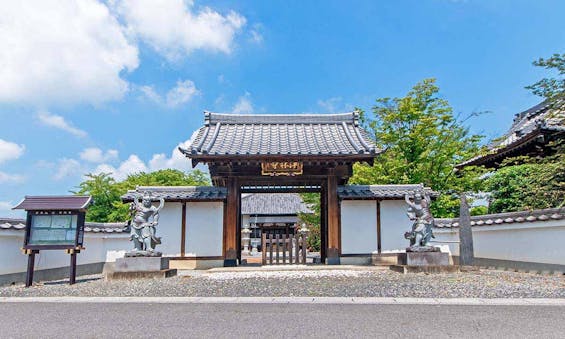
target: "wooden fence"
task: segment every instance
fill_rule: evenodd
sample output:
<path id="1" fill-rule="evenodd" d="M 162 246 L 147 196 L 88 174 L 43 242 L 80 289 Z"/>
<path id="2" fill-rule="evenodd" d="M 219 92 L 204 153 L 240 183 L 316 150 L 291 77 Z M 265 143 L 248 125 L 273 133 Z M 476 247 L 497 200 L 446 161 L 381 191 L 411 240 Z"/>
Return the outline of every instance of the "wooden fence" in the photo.
<path id="1" fill-rule="evenodd" d="M 298 234 L 294 235 L 290 234 L 270 234 L 262 233 L 262 265 L 285 264 L 306 264 L 306 249 L 307 245 L 306 240 L 306 236 L 302 234 Z"/>

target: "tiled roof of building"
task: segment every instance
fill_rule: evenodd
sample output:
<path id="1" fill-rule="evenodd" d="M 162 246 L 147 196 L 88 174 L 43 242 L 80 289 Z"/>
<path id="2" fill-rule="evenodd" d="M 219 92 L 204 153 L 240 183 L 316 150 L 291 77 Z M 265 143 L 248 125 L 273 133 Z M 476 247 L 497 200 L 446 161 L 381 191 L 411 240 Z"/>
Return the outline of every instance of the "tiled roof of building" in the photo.
<path id="1" fill-rule="evenodd" d="M 26 196 L 23 201 L 18 204 L 18 205 L 12 209 L 36 210 L 85 210 L 92 201 L 92 196 L 67 195 L 69 196 Z"/>
<path id="2" fill-rule="evenodd" d="M 246 194 L 242 195 L 241 204 L 241 213 L 251 215 L 257 214 L 258 215 L 276 215 L 295 214 L 299 212 L 306 213 L 312 213 L 312 211 L 302 200 L 299 194 L 293 193 L 279 193 L 275 194 L 259 193 L 252 194 Z"/>
<path id="3" fill-rule="evenodd" d="M 258 114 L 250 115 L 224 114 L 205 112 L 205 125 L 198 130 L 195 139 L 187 149 L 180 149 L 186 156 L 193 158 L 200 156 L 225 156 L 229 155 L 246 156 L 261 156 L 268 155 L 291 156 L 328 156 L 363 155 L 367 157 L 378 154 L 374 143 L 368 133 L 359 126 L 358 114 L 354 112 L 341 114 L 280 114 L 262 115 Z"/>
<path id="4" fill-rule="evenodd" d="M 471 216 L 471 226 L 491 226 L 502 225 L 512 223 L 523 223 L 541 221 L 546 221 L 557 220 L 565 218 L 565 208 L 554 208 L 550 209 L 547 209 L 528 211 L 510 212 L 477 216 Z M 449 218 L 443 219 L 439 218 L 435 220 L 435 228 L 455 228 L 459 227 L 459 218 Z"/>
<path id="5" fill-rule="evenodd" d="M 139 186 L 135 190 L 131 190 L 121 197 L 123 202 L 131 202 L 136 197 L 142 196 L 146 192 L 150 192 L 153 200 L 157 200 L 162 197 L 167 201 L 223 201 L 226 197 L 227 191 L 225 187 L 201 186 Z"/>
<path id="6" fill-rule="evenodd" d="M 412 195 L 416 193 L 425 193 L 433 197 L 437 196 L 437 193 L 421 184 L 407 184 L 403 185 L 356 185 L 338 186 L 338 195 L 340 199 L 348 200 L 363 199 L 403 199 L 407 194 Z"/>
<path id="7" fill-rule="evenodd" d="M 118 223 L 107 223 L 85 222 L 85 232 L 98 233 L 119 233 L 126 232 L 128 226 L 126 222 Z M 26 224 L 26 220 L 17 218 L 0 218 L 0 230 L 25 230 Z"/>
<path id="8" fill-rule="evenodd" d="M 509 130 L 500 138 L 491 143 L 486 154 L 480 155 L 456 166 L 461 167 L 473 165 L 480 165 L 491 159 L 501 157 L 508 152 L 535 140 L 535 137 L 543 133 L 556 133 L 565 132 L 565 103 L 560 102 L 552 104 L 545 101 L 523 112 L 516 114 L 512 125 Z"/>

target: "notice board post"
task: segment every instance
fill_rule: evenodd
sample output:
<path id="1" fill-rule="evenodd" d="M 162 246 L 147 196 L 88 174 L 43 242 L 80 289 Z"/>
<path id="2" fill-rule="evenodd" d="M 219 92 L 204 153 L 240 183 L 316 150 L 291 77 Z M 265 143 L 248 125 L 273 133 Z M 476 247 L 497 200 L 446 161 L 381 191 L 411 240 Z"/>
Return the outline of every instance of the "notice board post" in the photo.
<path id="1" fill-rule="evenodd" d="M 89 196 L 26 196 L 24 200 L 13 209 L 23 209 L 27 211 L 26 228 L 22 252 L 28 256 L 28 260 L 26 280 L 26 287 L 30 287 L 33 283 L 33 277 L 35 262 L 35 255 L 44 250 L 63 250 L 70 255 L 70 284 L 74 284 L 76 280 L 76 254 L 83 250 L 85 216 L 86 210 L 93 199 Z"/>

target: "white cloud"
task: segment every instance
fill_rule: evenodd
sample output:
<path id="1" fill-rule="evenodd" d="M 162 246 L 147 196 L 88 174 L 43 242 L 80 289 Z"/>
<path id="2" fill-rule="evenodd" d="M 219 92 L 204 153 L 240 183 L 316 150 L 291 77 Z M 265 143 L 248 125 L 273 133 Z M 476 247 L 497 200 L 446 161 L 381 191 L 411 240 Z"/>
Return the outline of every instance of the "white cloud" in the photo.
<path id="1" fill-rule="evenodd" d="M 16 204 L 11 201 L 0 201 L 0 216 L 4 217 L 13 218 L 25 218 L 25 212 L 20 210 L 12 210 L 12 209 Z"/>
<path id="2" fill-rule="evenodd" d="M 115 180 L 120 181 L 126 179 L 128 175 L 143 172 L 148 172 L 148 169 L 144 162 L 136 155 L 132 154 L 124 161 L 117 167 L 107 164 L 101 164 L 92 172 L 96 174 L 99 173 L 110 173 Z"/>
<path id="3" fill-rule="evenodd" d="M 11 174 L 3 172 L 0 171 L 0 183 L 11 184 L 15 184 L 24 182 L 25 180 L 24 176 L 16 174 Z"/>
<path id="4" fill-rule="evenodd" d="M 178 81 L 175 87 L 170 90 L 167 94 L 166 100 L 167 106 L 176 107 L 187 102 L 191 100 L 194 96 L 199 94 L 198 90 L 195 86 L 193 81 L 189 80 L 182 81 Z"/>
<path id="5" fill-rule="evenodd" d="M 32 104 L 45 107 L 51 104 L 63 104 L 83 102 L 95 104 L 111 100 L 121 99 L 128 89 L 128 82 L 122 78 L 123 72 L 137 69 L 139 62 L 137 46 L 128 40 L 122 26 L 104 3 L 94 0 L 68 1 L 44 0 L 4 1 L 0 7 L 0 77 L 0 102 Z"/>
<path id="6" fill-rule="evenodd" d="M 262 33 L 260 32 L 263 31 L 263 26 L 260 24 L 254 24 L 252 29 L 250 31 L 250 40 L 255 43 L 259 44 L 263 42 L 264 38 Z"/>
<path id="7" fill-rule="evenodd" d="M 18 159 L 25 151 L 25 145 L 18 145 L 18 144 L 0 139 L 0 163 L 10 160 Z"/>
<path id="8" fill-rule="evenodd" d="M 318 100 L 318 105 L 328 112 L 331 113 L 335 113 L 337 110 L 337 106 L 341 106 L 342 98 L 340 97 L 334 97 L 324 100 Z"/>
<path id="9" fill-rule="evenodd" d="M 185 81 L 178 80 L 175 87 L 174 87 L 169 90 L 164 98 L 159 95 L 156 91 L 154 87 L 148 85 L 139 87 L 140 91 L 143 93 L 146 98 L 155 103 L 160 104 L 164 104 L 169 107 L 174 108 L 186 103 L 192 100 L 194 96 L 200 95 L 200 91 L 196 87 L 193 81 L 189 80 L 183 80 Z"/>
<path id="10" fill-rule="evenodd" d="M 140 89 L 143 94 L 151 101 L 160 104 L 162 103 L 162 99 L 160 95 L 156 92 L 153 86 L 145 85 L 147 86 L 141 86 Z"/>
<path id="11" fill-rule="evenodd" d="M 74 159 L 65 158 L 58 160 L 57 167 L 57 172 L 53 175 L 53 179 L 57 180 L 61 180 L 65 178 L 70 177 L 76 176 L 85 172 L 84 166 L 78 161 Z"/>
<path id="12" fill-rule="evenodd" d="M 239 114 L 250 114 L 254 112 L 254 109 L 253 104 L 251 100 L 251 96 L 249 92 L 246 92 L 245 95 L 239 97 L 238 101 L 236 103 L 233 107 L 232 109 L 232 113 Z"/>
<path id="13" fill-rule="evenodd" d="M 75 127 L 69 122 L 65 120 L 62 116 L 50 113 L 46 111 L 40 111 L 37 115 L 38 118 L 44 125 L 56 128 L 65 131 L 74 135 L 78 137 L 87 137 L 87 132 Z"/>
<path id="14" fill-rule="evenodd" d="M 118 159 L 118 151 L 111 149 L 104 152 L 99 148 L 85 148 L 80 154 L 80 159 L 93 163 L 100 163 Z"/>
<path id="15" fill-rule="evenodd" d="M 79 162 L 78 160 L 65 158 L 59 160 L 56 166 L 57 170 L 53 178 L 59 180 L 70 176 L 74 177 L 83 176 L 87 173 L 109 173 L 111 177 L 118 181 L 126 179 L 129 175 L 144 172 L 146 173 L 164 169 L 176 169 L 186 172 L 193 169 L 190 159 L 186 158 L 178 149 L 179 147 L 186 148 L 189 146 L 196 136 L 198 132 L 194 132 L 190 139 L 184 142 L 180 143 L 171 151 L 169 157 L 165 153 L 153 154 L 147 165 L 137 154 L 132 154 L 125 160 L 115 165 L 111 162 L 118 159 L 118 154 L 116 150 L 110 150 L 104 151 L 98 148 L 87 148 L 80 153 L 80 158 L 86 162 Z M 36 165 L 45 168 L 51 168 L 55 165 L 46 161 L 40 161 Z M 207 169 L 203 164 L 196 167 L 206 173 Z M 101 164 L 101 160 L 106 161 Z"/>
<path id="16" fill-rule="evenodd" d="M 225 16 L 208 7 L 203 7 L 199 11 L 195 10 L 193 0 L 112 0 L 111 5 L 123 19 L 127 25 L 129 32 L 151 45 L 156 51 L 170 60 L 174 60 L 188 54 L 197 49 L 202 49 L 230 53 L 233 47 L 234 36 L 246 25 L 246 19 L 238 13 L 231 11 Z"/>
<path id="17" fill-rule="evenodd" d="M 173 149 L 169 158 L 163 153 L 158 154 L 154 154 L 152 158 L 149 162 L 149 167 L 151 171 L 155 171 L 163 169 L 175 169 L 183 171 L 188 171 L 192 169 L 191 161 L 183 154 L 178 150 L 179 147 L 186 148 L 191 144 L 192 138 L 182 143 L 179 143 L 178 146 Z"/>
<path id="18" fill-rule="evenodd" d="M 10 202 L 4 201 L 0 201 L 0 211 L 4 212 L 5 211 L 10 211 L 13 206 L 14 205 Z"/>

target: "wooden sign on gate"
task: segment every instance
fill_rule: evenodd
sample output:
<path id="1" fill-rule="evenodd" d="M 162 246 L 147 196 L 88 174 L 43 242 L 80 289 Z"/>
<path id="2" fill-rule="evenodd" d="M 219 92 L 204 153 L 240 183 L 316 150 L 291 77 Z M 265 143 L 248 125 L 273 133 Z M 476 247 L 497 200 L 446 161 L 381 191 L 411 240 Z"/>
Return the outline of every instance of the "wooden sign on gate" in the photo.
<path id="1" fill-rule="evenodd" d="M 288 176 L 303 175 L 303 163 L 298 161 L 287 161 L 285 162 L 262 162 L 261 165 L 262 170 L 261 175 L 277 176 Z"/>

